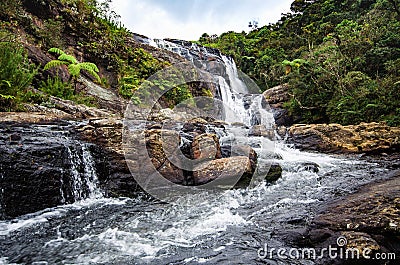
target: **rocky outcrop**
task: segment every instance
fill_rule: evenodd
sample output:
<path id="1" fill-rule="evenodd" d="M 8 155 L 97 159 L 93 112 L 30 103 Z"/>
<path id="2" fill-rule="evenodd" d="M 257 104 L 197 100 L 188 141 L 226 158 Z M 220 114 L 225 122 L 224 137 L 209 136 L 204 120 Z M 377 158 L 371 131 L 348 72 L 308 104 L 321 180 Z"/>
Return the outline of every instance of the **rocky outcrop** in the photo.
<path id="1" fill-rule="evenodd" d="M 289 137 L 288 142 L 294 144 L 295 147 L 303 150 L 307 150 L 325 152 L 362 153 L 368 153 L 370 154 L 386 152 L 395 152 L 399 150 L 400 146 L 400 128 L 396 127 L 391 127 L 383 123 L 362 123 L 359 125 L 354 125 L 344 126 L 337 124 L 297 125 L 292 126 L 289 130 Z"/>
<path id="2" fill-rule="evenodd" d="M 51 114 L 60 118 L 72 120 L 73 119 L 77 120 L 82 119 L 114 117 L 119 117 L 120 115 L 112 111 L 105 109 L 101 109 L 93 107 L 89 107 L 84 105 L 74 103 L 74 102 L 69 100 L 65 100 L 51 96 L 48 99 L 48 103 L 53 107 L 48 107 L 40 105 L 34 104 L 26 104 L 25 109 L 33 113 L 38 113 L 39 116 L 42 113 L 47 113 Z"/>
<path id="3" fill-rule="evenodd" d="M 77 174 L 85 174 L 87 158 L 84 158 L 83 150 L 93 161 L 93 168 L 98 179 L 100 188 L 105 196 L 126 197 L 134 197 L 142 191 L 129 170 L 122 145 L 123 121 L 117 116 L 105 118 L 109 113 L 105 111 L 89 108 L 82 112 L 80 117 L 92 117 L 83 121 L 74 121 L 81 106 L 69 105 L 64 101 L 60 101 L 65 110 L 53 113 L 0 113 L 1 149 L 0 166 L 2 170 L 0 179 L 2 190 L 0 198 L 2 218 L 12 217 L 74 201 L 83 197 L 75 198 L 73 188 L 73 177 Z M 198 118 L 182 124 L 183 130 L 179 133 L 156 123 L 149 123 L 146 130 L 140 132 L 145 141 L 146 149 L 141 151 L 147 155 L 158 172 L 171 182 L 183 185 L 202 185 L 218 179 L 222 184 L 224 180 L 237 177 L 238 182 L 236 187 L 247 187 L 251 181 L 257 166 L 257 153 L 249 146 L 221 147 L 217 134 L 205 132 L 224 128 L 223 122 L 206 120 Z M 171 162 L 179 152 L 198 165 L 191 171 L 184 169 Z M 282 170 L 279 165 L 273 165 L 270 171 L 264 174 L 267 181 L 275 181 L 281 176 Z M 177 150 L 167 155 L 165 150 Z"/>
<path id="4" fill-rule="evenodd" d="M 88 172 L 89 165 L 82 164 L 88 162 L 87 151 L 93 147 L 74 139 L 73 127 L 70 123 L 61 121 L 50 121 L 48 116 L 42 123 L 31 124 L 18 122 L 0 122 L 0 187 L 0 214 L 2 218 L 13 217 L 66 203 L 74 202 L 77 198 L 84 198 L 88 193 L 87 187 L 82 184 L 78 197 L 74 190 L 75 180 Z M 28 119 L 37 121 L 38 114 Z"/>
<path id="5" fill-rule="evenodd" d="M 277 126 L 289 126 L 293 124 L 293 117 L 290 116 L 288 111 L 283 107 L 284 103 L 288 102 L 291 98 L 288 91 L 288 84 L 283 84 L 266 90 L 263 94 L 267 102 L 270 106 L 272 110 L 274 116 L 275 122 Z"/>
<path id="6" fill-rule="evenodd" d="M 287 84 L 283 84 L 269 89 L 264 92 L 263 94 L 268 104 L 273 108 L 283 108 L 283 104 L 286 102 L 290 100 L 290 96 L 288 92 L 288 86 Z"/>
<path id="7" fill-rule="evenodd" d="M 362 188 L 357 192 L 330 204 L 315 218 L 307 231 L 300 240 L 304 245 L 316 247 L 326 247 L 330 245 L 336 246 L 336 241 L 338 237 L 345 237 L 347 241 L 346 248 L 354 248 L 359 249 L 360 253 L 367 247 L 372 251 L 368 254 L 372 257 L 375 252 L 392 253 L 396 253 L 396 258 L 400 253 L 400 213 L 399 209 L 400 199 L 400 174 L 398 171 L 393 173 L 391 179 L 368 185 Z M 318 264 L 338 264 L 331 260 L 324 259 Z M 386 260 L 381 263 L 366 263 L 369 264 L 393 264 Z M 364 264 L 369 260 L 362 259 L 361 263 Z"/>

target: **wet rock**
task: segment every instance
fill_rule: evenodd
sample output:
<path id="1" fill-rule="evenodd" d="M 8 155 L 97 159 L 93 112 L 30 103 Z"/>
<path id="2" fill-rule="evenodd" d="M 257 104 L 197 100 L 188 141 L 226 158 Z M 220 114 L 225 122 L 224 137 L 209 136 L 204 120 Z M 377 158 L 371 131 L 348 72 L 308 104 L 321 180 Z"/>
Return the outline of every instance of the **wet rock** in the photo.
<path id="1" fill-rule="evenodd" d="M 68 160 L 68 145 L 73 149 L 73 144 L 65 140 L 68 133 L 69 128 L 60 123 L 59 127 L 66 131 L 52 132 L 49 125 L 30 127 L 24 124 L 6 123 L 0 123 L 0 166 L 1 170 L 0 177 L 0 218 L 5 218 L 14 217 L 25 214 L 73 201 L 72 193 L 68 185 L 70 178 L 70 174 L 69 170 L 71 161 Z M 19 141 L 17 145 L 12 142 L 12 138 Z"/>
<path id="2" fill-rule="evenodd" d="M 280 85 L 269 89 L 264 92 L 263 94 L 267 102 L 271 107 L 276 108 L 282 108 L 284 103 L 290 100 L 290 96 L 288 92 L 288 86 L 289 85 L 285 84 L 284 85 Z"/>
<path id="3" fill-rule="evenodd" d="M 303 236 L 308 246 L 321 247 L 330 244 L 336 244 L 337 238 L 341 236 L 345 237 L 347 242 L 346 247 L 359 249 L 362 252 L 366 248 L 371 249 L 371 256 L 375 252 L 395 253 L 399 254 L 400 222 L 399 208 L 400 200 L 400 173 L 398 171 L 391 173 L 391 179 L 366 185 L 357 192 L 339 200 L 331 203 L 315 217 L 307 231 Z M 325 237 L 318 237 L 320 231 L 324 231 Z"/>
<path id="4" fill-rule="evenodd" d="M 304 162 L 306 163 L 301 163 L 296 169 L 297 172 L 302 171 L 307 171 L 315 173 L 318 173 L 319 171 L 320 166 L 316 163 L 312 162 Z"/>
<path id="5" fill-rule="evenodd" d="M 234 127 L 247 128 L 248 128 L 244 123 L 238 122 L 234 122 L 230 124 Z"/>
<path id="6" fill-rule="evenodd" d="M 369 234 L 361 232 L 347 231 L 345 231 L 340 234 L 347 239 L 347 241 L 346 248 L 357 249 L 359 253 L 363 253 L 363 251 L 367 248 L 370 250 L 372 251 L 368 254 L 372 256 L 375 253 L 381 250 L 380 246 L 379 245 Z"/>
<path id="7" fill-rule="evenodd" d="M 284 103 L 289 101 L 291 97 L 290 96 L 288 90 L 288 84 L 283 84 L 273 88 L 266 90 L 263 94 L 267 102 L 270 106 L 274 116 L 276 126 L 291 126 L 293 123 L 293 119 L 290 115 L 288 111 L 283 108 Z"/>
<path id="8" fill-rule="evenodd" d="M 233 146 L 234 147 L 228 145 L 221 147 L 221 149 L 222 157 L 225 158 L 239 156 L 245 156 L 249 158 L 251 163 L 252 168 L 254 171 L 257 165 L 258 156 L 254 149 L 249 146 L 245 145 L 241 145 Z"/>
<path id="9" fill-rule="evenodd" d="M 80 134 L 81 138 L 92 143 L 100 145 L 106 148 L 119 154 L 123 154 L 122 145 L 122 129 L 123 125 L 122 120 L 115 118 L 109 118 L 107 119 L 90 119 L 87 123 L 79 124 L 76 129 Z"/>
<path id="10" fill-rule="evenodd" d="M 206 131 L 208 123 L 207 121 L 201 118 L 197 118 L 195 119 L 189 120 L 189 121 L 185 123 L 182 129 L 183 132 L 195 132 L 201 134 L 206 133 Z"/>
<path id="11" fill-rule="evenodd" d="M 371 154 L 385 152 L 396 152 L 400 146 L 400 128 L 394 127 L 390 127 L 384 123 L 362 123 L 359 125 L 354 125 L 344 126 L 337 124 L 297 125 L 292 126 L 289 131 L 289 143 L 294 144 L 298 149 L 326 152 L 362 153 L 367 153 Z"/>
<path id="12" fill-rule="evenodd" d="M 219 180 L 223 181 L 227 179 L 238 178 L 240 183 L 242 182 L 239 180 L 246 180 L 250 175 L 250 179 L 253 172 L 250 161 L 248 157 L 238 156 L 240 157 L 236 157 L 224 158 L 207 162 L 206 161 L 206 165 L 200 165 L 195 168 L 193 174 L 194 181 L 195 185 L 202 185 L 218 179 Z"/>
<path id="13" fill-rule="evenodd" d="M 281 139 L 285 139 L 286 136 L 288 131 L 288 130 L 289 129 L 284 126 L 280 126 L 276 128 L 276 131 L 278 135 Z"/>
<path id="14" fill-rule="evenodd" d="M 185 178 L 182 169 L 178 167 L 171 163 L 167 156 L 165 152 L 165 148 L 168 150 L 176 150 L 177 153 L 180 149 L 176 149 L 175 143 L 180 141 L 179 133 L 178 135 L 175 131 L 163 130 L 148 130 L 145 132 L 146 140 L 146 145 L 148 153 L 153 164 L 157 171 L 162 175 L 168 180 L 174 183 L 181 184 L 185 182 Z M 173 140 L 178 139 L 177 142 Z"/>
<path id="15" fill-rule="evenodd" d="M 209 160 L 222 158 L 221 149 L 217 135 L 213 134 L 204 134 L 194 137 L 192 144 L 191 153 L 192 151 L 192 158 L 198 160 Z"/>
<path id="16" fill-rule="evenodd" d="M 263 125 L 255 125 L 250 128 L 248 135 L 250 136 L 265 137 L 271 140 L 275 140 L 275 131 L 272 129 L 268 129 Z"/>
<path id="17" fill-rule="evenodd" d="M 269 171 L 265 177 L 265 180 L 268 182 L 274 182 L 281 178 L 282 176 L 282 167 L 278 164 L 272 164 Z"/>
<path id="18" fill-rule="evenodd" d="M 22 138 L 20 134 L 19 133 L 15 133 L 11 135 L 10 136 L 10 141 L 12 142 L 16 142 L 21 140 Z"/>
<path id="19" fill-rule="evenodd" d="M 293 119 L 290 115 L 288 110 L 276 108 L 271 108 L 275 122 L 275 125 L 278 126 L 289 126 L 293 124 Z"/>

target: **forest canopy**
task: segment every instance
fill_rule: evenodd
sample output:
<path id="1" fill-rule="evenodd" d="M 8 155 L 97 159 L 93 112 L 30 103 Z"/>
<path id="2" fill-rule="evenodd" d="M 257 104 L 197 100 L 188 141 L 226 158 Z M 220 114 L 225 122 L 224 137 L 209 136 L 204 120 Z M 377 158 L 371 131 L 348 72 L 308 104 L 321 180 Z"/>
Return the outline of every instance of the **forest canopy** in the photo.
<path id="1" fill-rule="evenodd" d="M 212 38 L 206 33 L 198 40 L 201 44 L 219 49 L 234 58 L 239 68 L 255 80 L 261 88 L 265 90 L 280 84 L 288 83 L 291 100 L 284 105 L 299 122 L 325 122 L 347 124 L 355 124 L 360 122 L 385 121 L 391 125 L 400 125 L 400 0 L 295 0 L 291 6 L 291 12 L 284 14 L 278 22 L 253 30 L 249 33 L 228 32 Z"/>

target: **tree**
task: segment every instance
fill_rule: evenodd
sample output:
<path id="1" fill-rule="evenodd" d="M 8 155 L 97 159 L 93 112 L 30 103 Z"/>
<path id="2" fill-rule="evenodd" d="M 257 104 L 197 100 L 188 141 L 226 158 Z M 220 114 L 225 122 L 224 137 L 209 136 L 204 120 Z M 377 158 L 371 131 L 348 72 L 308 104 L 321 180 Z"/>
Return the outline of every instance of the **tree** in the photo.
<path id="1" fill-rule="evenodd" d="M 68 67 L 68 71 L 70 75 L 70 82 L 73 81 L 75 89 L 74 92 L 76 92 L 77 86 L 77 82 L 82 70 L 86 71 L 89 74 L 95 78 L 97 82 L 102 82 L 98 74 L 99 70 L 96 64 L 88 62 L 78 62 L 75 57 L 66 53 L 60 49 L 56 48 L 50 48 L 49 52 L 59 55 L 58 59 L 51 61 L 45 65 L 44 70 L 48 70 L 52 68 L 59 67 L 65 65 Z"/>

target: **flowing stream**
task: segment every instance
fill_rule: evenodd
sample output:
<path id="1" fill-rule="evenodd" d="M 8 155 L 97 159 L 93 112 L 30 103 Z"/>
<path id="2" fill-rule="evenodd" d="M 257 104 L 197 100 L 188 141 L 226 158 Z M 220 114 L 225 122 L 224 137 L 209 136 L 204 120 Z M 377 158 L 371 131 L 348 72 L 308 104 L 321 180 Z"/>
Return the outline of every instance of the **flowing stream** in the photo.
<path id="1" fill-rule="evenodd" d="M 264 182 L 251 189 L 239 189 L 216 193 L 206 192 L 182 199 L 175 206 L 150 199 L 144 195 L 136 199 L 120 198 L 104 198 L 99 189 L 90 151 L 82 142 L 77 150 L 69 146 L 68 156 L 73 165 L 71 169 L 73 192 L 76 202 L 30 214 L 12 220 L 0 222 L 0 264 L 186 264 L 313 264 L 312 260 L 280 260 L 276 257 L 264 261 L 257 256 L 258 250 L 266 244 L 274 248 L 289 247 L 288 236 L 301 232 L 326 202 L 352 192 L 361 185 L 383 177 L 388 170 L 379 164 L 359 160 L 354 157 L 345 157 L 303 152 L 294 149 L 284 143 L 283 139 L 273 142 L 264 137 L 251 137 L 248 141 L 259 154 L 259 165 L 265 158 L 280 163 L 283 169 L 283 177 L 271 185 Z M 270 129 L 273 124 L 272 114 L 263 104 L 261 95 L 249 95 L 244 84 L 240 79 L 233 61 L 223 56 L 229 79 L 219 78 L 222 99 L 247 127 L 240 130 L 229 128 L 224 132 L 220 132 L 221 144 L 240 138 L 243 131 L 254 125 L 263 125 Z M 170 45 L 169 49 L 191 59 L 191 50 L 177 44 L 158 41 L 158 46 Z M 272 158 L 263 153 L 265 146 L 273 144 L 276 155 Z M 319 172 L 309 169 L 310 163 L 319 165 Z M 235 122 L 231 116 L 227 115 L 225 120 Z M 78 171 L 74 166 L 83 166 L 83 170 Z M 207 52 L 203 49 L 202 56 L 208 56 Z"/>

